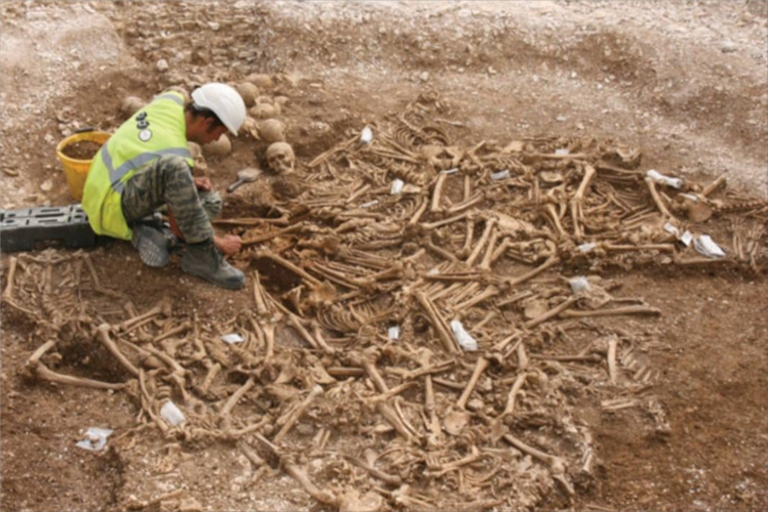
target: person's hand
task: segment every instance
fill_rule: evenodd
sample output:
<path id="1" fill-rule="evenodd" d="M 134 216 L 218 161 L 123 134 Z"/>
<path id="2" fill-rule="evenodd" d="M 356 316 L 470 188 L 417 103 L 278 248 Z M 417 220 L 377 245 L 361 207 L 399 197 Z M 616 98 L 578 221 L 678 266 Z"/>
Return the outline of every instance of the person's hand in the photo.
<path id="1" fill-rule="evenodd" d="M 242 241 L 240 237 L 236 235 L 226 235 L 222 237 L 214 237 L 214 243 L 219 250 L 226 256 L 231 256 L 239 252 L 242 246 Z"/>
<path id="2" fill-rule="evenodd" d="M 212 183 L 208 177 L 196 177 L 193 178 L 196 188 L 201 191 L 206 192 L 211 191 L 213 187 L 212 188 Z"/>

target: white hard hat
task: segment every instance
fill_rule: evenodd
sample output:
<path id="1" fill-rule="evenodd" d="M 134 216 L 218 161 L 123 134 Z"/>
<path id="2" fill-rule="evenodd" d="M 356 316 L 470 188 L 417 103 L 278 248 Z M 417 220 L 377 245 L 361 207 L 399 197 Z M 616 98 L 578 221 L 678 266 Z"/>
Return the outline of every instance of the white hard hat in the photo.
<path id="1" fill-rule="evenodd" d="M 192 93 L 192 99 L 197 106 L 207 108 L 214 112 L 231 133 L 236 136 L 239 129 L 243 123 L 246 117 L 246 106 L 241 96 L 235 89 L 228 85 L 214 82 L 206 84 L 196 89 Z"/>

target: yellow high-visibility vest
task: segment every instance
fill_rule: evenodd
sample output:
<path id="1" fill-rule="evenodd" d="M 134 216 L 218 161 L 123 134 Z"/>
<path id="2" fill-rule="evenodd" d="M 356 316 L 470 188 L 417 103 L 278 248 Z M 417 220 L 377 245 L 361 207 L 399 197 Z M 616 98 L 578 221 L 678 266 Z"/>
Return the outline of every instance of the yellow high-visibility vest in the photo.
<path id="1" fill-rule="evenodd" d="M 88 216 L 90 224 L 95 233 L 130 241 L 132 233 L 125 220 L 121 206 L 121 195 L 126 183 L 138 169 L 163 155 L 176 155 L 186 158 L 191 168 L 194 164 L 187 145 L 184 109 L 184 97 L 176 91 L 168 91 L 156 97 L 152 102 L 141 109 L 118 129 L 102 147 L 94 158 L 89 170 L 84 189 L 82 207 Z"/>

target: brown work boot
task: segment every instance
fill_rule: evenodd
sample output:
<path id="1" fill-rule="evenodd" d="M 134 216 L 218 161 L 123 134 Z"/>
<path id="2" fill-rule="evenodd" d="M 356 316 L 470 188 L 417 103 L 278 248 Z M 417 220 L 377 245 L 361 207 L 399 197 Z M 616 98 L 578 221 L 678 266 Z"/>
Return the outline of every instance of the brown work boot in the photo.
<path id="1" fill-rule="evenodd" d="M 241 289 L 245 282 L 245 277 L 242 271 L 233 267 L 225 261 L 221 253 L 215 246 L 212 240 L 197 244 L 188 244 L 182 260 L 182 270 L 187 273 L 204 279 L 218 286 L 229 289 Z"/>

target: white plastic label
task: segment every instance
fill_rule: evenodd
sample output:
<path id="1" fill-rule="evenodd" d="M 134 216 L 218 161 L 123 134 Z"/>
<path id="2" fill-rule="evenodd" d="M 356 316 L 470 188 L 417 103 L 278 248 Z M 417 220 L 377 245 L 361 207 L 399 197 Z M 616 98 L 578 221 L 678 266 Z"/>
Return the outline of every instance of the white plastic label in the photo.
<path id="1" fill-rule="evenodd" d="M 490 178 L 493 180 L 499 180 L 506 179 L 511 177 L 510 172 L 509 170 L 503 170 L 498 172 L 490 174 Z"/>
<path id="2" fill-rule="evenodd" d="M 361 207 L 362 208 L 366 209 L 379 203 L 379 200 L 372 200 L 372 201 L 362 204 Z"/>
<path id="3" fill-rule="evenodd" d="M 399 338 L 400 334 L 400 330 L 399 326 L 390 326 L 388 330 L 388 335 L 389 339 L 394 340 L 400 339 Z"/>
<path id="4" fill-rule="evenodd" d="M 693 234 L 686 230 L 679 239 L 684 245 L 689 246 L 690 246 L 691 243 L 693 239 Z"/>
<path id="5" fill-rule="evenodd" d="M 569 149 L 567 148 L 559 148 L 555 150 L 555 155 L 566 155 L 570 154 Z"/>
<path id="6" fill-rule="evenodd" d="M 578 250 L 584 253 L 588 253 L 592 251 L 596 246 L 596 244 L 592 243 L 588 243 L 577 246 Z"/>
<path id="7" fill-rule="evenodd" d="M 679 178 L 673 178 L 662 174 L 655 170 L 648 170 L 646 175 L 651 178 L 656 182 L 665 184 L 674 188 L 678 189 L 682 188 L 683 180 Z"/>
<path id="8" fill-rule="evenodd" d="M 373 138 L 373 134 L 371 128 L 366 126 L 362 131 L 361 134 L 360 141 L 367 144 L 371 142 Z"/>
<path id="9" fill-rule="evenodd" d="M 701 254 L 707 257 L 714 259 L 722 258 L 726 256 L 725 252 L 707 235 L 700 235 L 694 239 L 694 248 Z"/>
<path id="10" fill-rule="evenodd" d="M 107 438 L 114 430 L 95 427 L 90 427 L 86 432 L 84 439 L 75 444 L 76 446 L 90 451 L 100 451 L 106 446 Z"/>
<path id="11" fill-rule="evenodd" d="M 393 181 L 390 191 L 391 195 L 397 195 L 401 193 L 405 184 L 404 181 L 400 180 L 401 179 L 397 179 Z"/>
<path id="12" fill-rule="evenodd" d="M 225 342 L 229 344 L 240 343 L 244 341 L 244 339 L 240 335 L 236 333 L 231 333 L 233 334 L 229 334 L 221 336 L 221 339 Z"/>
<path id="13" fill-rule="evenodd" d="M 582 291 L 589 290 L 590 286 L 588 281 L 585 276 L 578 276 L 568 280 L 571 287 L 573 293 L 577 294 Z"/>
<path id="14" fill-rule="evenodd" d="M 678 228 L 671 224 L 671 223 L 668 222 L 664 224 L 664 230 L 671 234 L 675 235 L 676 237 L 680 237 L 680 233 Z"/>
<path id="15" fill-rule="evenodd" d="M 162 406 L 160 413 L 163 417 L 167 421 L 174 426 L 178 426 L 184 423 L 186 419 L 184 415 L 173 402 L 169 401 Z"/>
<path id="16" fill-rule="evenodd" d="M 455 338 L 461 347 L 466 351 L 478 351 L 478 346 L 476 340 L 466 331 L 460 321 L 456 320 L 453 320 L 450 325 Z"/>

